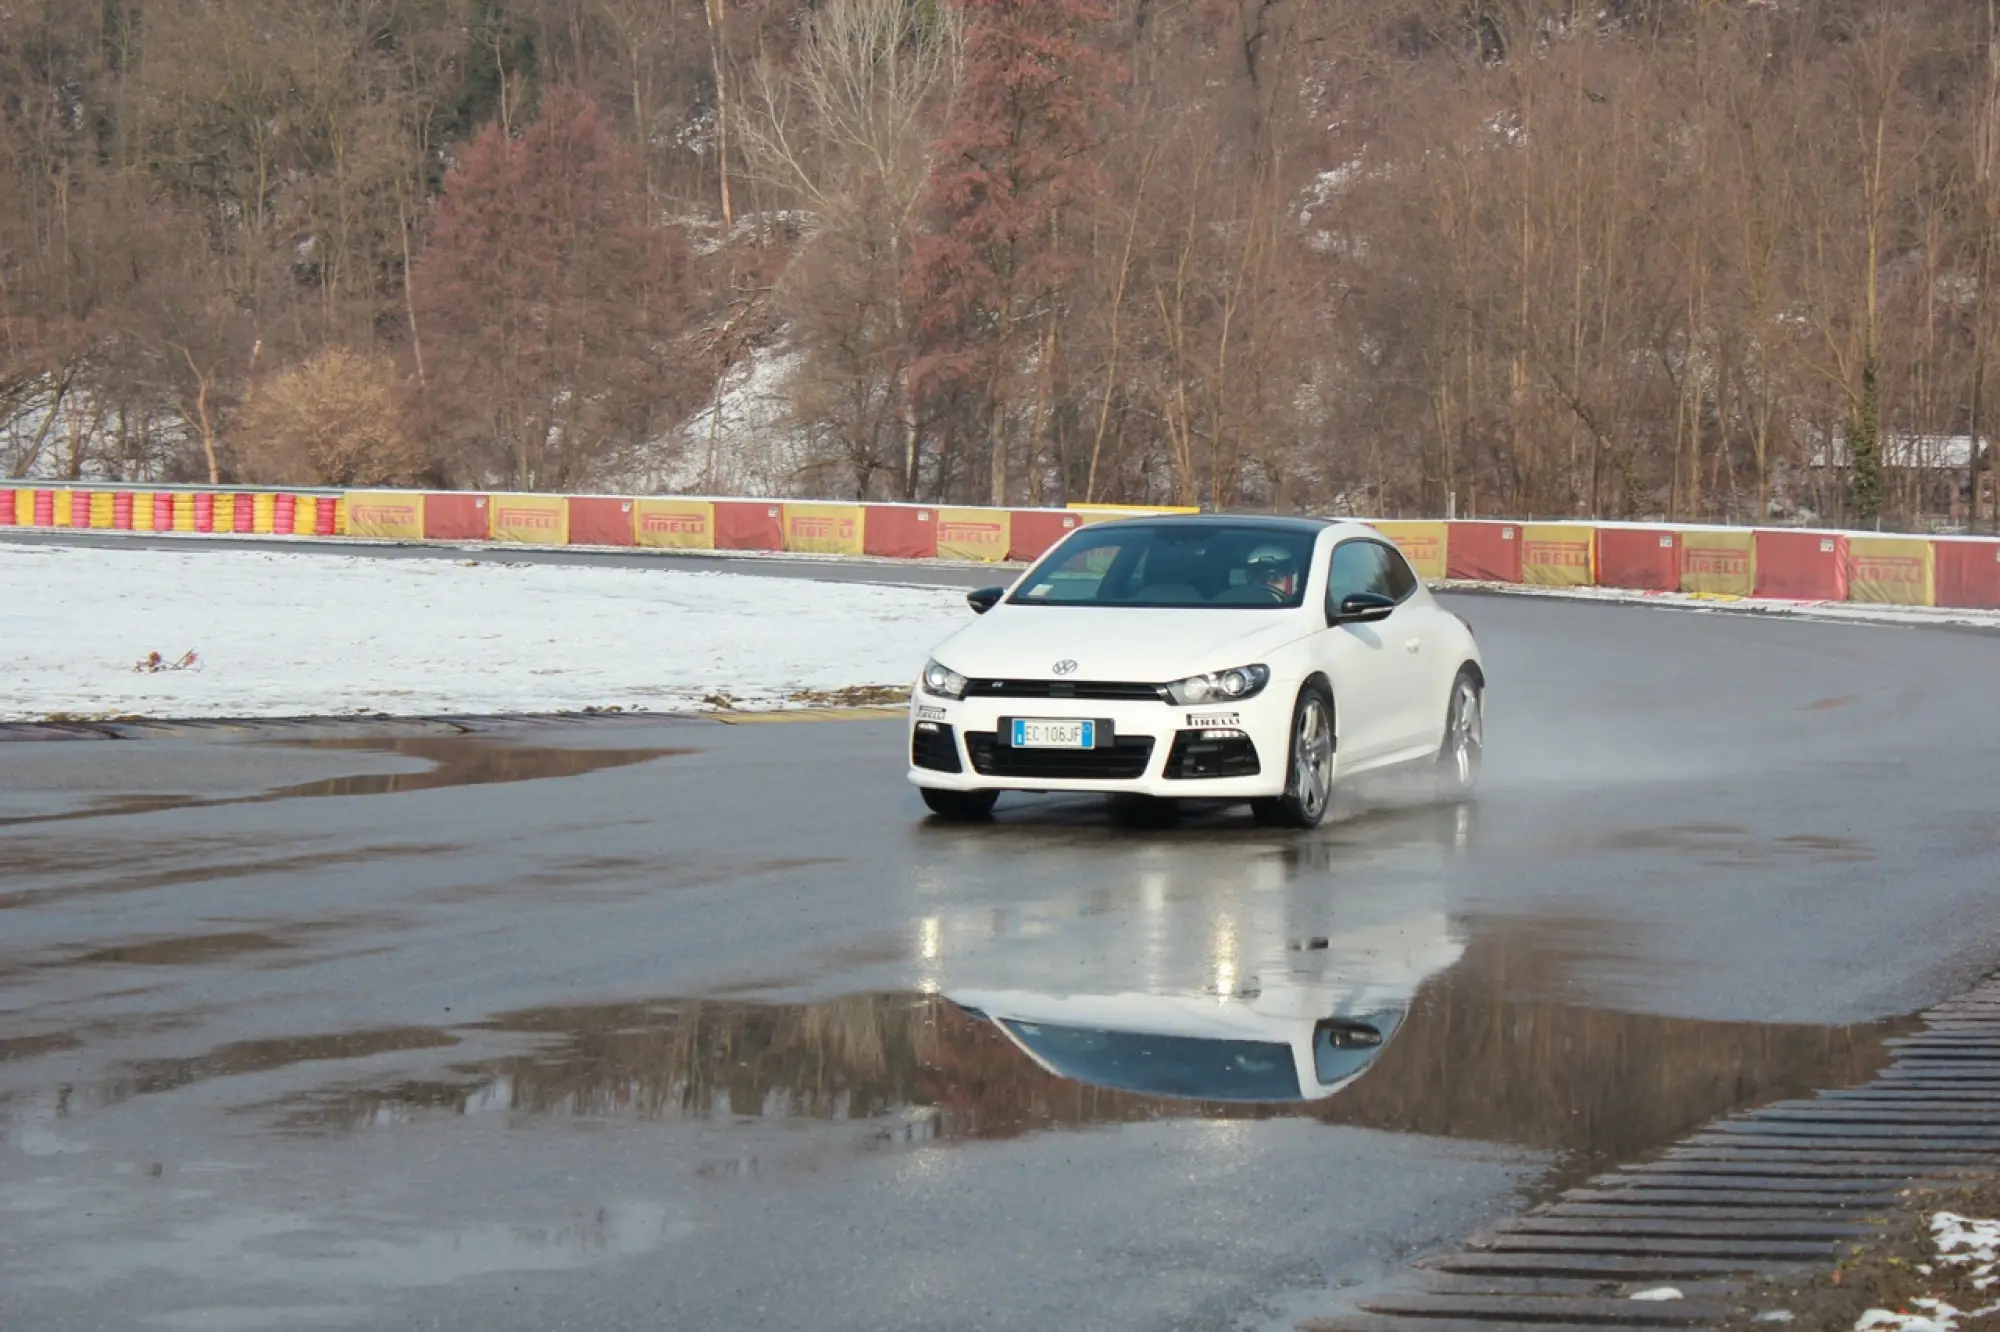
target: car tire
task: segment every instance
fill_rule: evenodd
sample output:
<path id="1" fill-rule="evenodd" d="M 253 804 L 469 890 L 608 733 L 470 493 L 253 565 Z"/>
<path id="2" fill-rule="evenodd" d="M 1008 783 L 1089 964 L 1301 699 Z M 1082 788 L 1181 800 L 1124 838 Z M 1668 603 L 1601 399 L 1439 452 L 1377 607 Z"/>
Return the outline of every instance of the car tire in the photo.
<path id="1" fill-rule="evenodd" d="M 1444 733 L 1436 763 L 1435 782 L 1439 798 L 1449 801 L 1461 801 L 1471 797 L 1478 783 L 1483 762 L 1483 690 L 1476 674 L 1468 667 L 1456 674 L 1448 701 Z"/>
<path id="2" fill-rule="evenodd" d="M 1314 829 L 1323 821 L 1332 800 L 1334 743 L 1332 700 L 1323 687 L 1310 683 L 1300 690 L 1292 716 L 1284 795 L 1252 801 L 1252 814 L 1263 826 Z"/>
<path id="3" fill-rule="evenodd" d="M 991 791 L 955 791 L 927 788 L 919 788 L 924 803 L 935 816 L 949 822 L 976 822 L 990 818 L 998 799 L 998 793 Z"/>

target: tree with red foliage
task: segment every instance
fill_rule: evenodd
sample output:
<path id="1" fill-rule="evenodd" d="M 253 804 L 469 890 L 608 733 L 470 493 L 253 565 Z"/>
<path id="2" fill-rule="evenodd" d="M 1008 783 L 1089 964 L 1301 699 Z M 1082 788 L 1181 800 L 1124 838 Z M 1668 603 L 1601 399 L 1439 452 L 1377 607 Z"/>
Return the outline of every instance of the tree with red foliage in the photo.
<path id="1" fill-rule="evenodd" d="M 953 116 L 941 137 L 931 183 L 937 230 L 918 241 L 912 280 L 921 303 L 920 329 L 925 348 L 914 373 L 932 394 L 973 394 L 985 416 L 992 503 L 1007 503 L 1011 386 L 1023 369 L 1029 335 L 1039 339 L 1033 364 L 1039 383 L 1038 402 L 1045 406 L 1055 370 L 1061 289 L 1074 267 L 1063 235 L 1068 216 L 1099 182 L 1094 153 L 1103 138 L 1121 68 L 1094 44 L 1112 13 L 1094 0 L 957 0 L 967 17 L 965 73 Z"/>
<path id="2" fill-rule="evenodd" d="M 449 175 L 415 274 L 417 314 L 430 352 L 423 416 L 437 455 L 458 482 L 556 489 L 585 484 L 618 462 L 620 450 L 640 446 L 700 396 L 690 390 L 682 335 L 689 322 L 686 243 L 680 232 L 648 219 L 636 157 L 606 126 L 592 100 L 572 88 L 557 86 L 544 95 L 539 115 L 518 139 L 491 124 L 468 146 Z"/>

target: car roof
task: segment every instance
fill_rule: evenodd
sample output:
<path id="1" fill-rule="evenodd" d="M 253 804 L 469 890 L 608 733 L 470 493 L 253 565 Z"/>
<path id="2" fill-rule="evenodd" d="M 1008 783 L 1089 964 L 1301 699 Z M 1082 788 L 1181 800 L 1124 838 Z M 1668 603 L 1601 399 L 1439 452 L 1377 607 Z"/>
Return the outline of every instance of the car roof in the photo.
<path id="1" fill-rule="evenodd" d="M 1315 535 L 1330 529 L 1341 529 L 1350 534 L 1374 532 L 1365 524 L 1354 520 L 1250 513 L 1225 513 L 1183 514 L 1166 513 L 1143 515 L 1100 521 L 1092 527 L 1137 525 L 1199 528 L 1217 526 L 1258 529 L 1301 535 Z"/>

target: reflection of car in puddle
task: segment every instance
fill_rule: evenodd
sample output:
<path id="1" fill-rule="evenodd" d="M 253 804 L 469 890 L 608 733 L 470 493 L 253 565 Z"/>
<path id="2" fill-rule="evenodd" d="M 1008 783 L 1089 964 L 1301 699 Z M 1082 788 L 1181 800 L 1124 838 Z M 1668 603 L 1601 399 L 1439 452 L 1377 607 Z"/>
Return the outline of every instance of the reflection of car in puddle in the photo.
<path id="1" fill-rule="evenodd" d="M 1257 975 L 1200 993 L 1095 992 L 1073 993 L 994 989 L 950 989 L 945 996 L 974 1016 L 989 1021 L 1040 1067 L 1054 1075 L 1118 1091 L 1213 1101 L 1283 1102 L 1324 1100 L 1365 1074 L 1397 1033 L 1421 984 L 1456 963 L 1465 950 L 1443 911 L 1420 909 L 1328 937 L 1316 937 L 1267 954 Z"/>

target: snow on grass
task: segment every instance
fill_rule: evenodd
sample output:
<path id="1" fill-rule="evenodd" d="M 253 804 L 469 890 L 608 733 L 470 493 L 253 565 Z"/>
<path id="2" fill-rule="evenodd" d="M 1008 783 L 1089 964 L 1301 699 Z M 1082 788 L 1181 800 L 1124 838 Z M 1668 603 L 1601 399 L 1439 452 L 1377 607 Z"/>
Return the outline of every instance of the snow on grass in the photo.
<path id="1" fill-rule="evenodd" d="M 662 568 L 604 568 L 316 555 L 267 550 L 132 551 L 38 545 L 0 546 L 0 720 L 124 716 L 177 717 L 477 713 L 603 709 L 687 710 L 718 694 L 740 707 L 782 706 L 805 694 L 910 682 L 934 645 L 968 615 L 960 589 L 860 585 Z M 192 650 L 197 668 L 142 674 L 133 666 L 155 651 L 170 664 Z"/>
<path id="2" fill-rule="evenodd" d="M 2000 1281 L 2000 1221 L 1970 1218 L 1943 1210 L 1931 1216 L 1931 1230 L 1940 1264 L 1962 1270 L 1956 1274 L 1975 1291 L 1987 1293 Z M 1915 1313 L 1905 1310 L 1869 1309 L 1855 1322 L 1856 1332 L 1958 1332 L 1961 1319 L 1977 1319 L 2000 1313 L 2000 1303 L 1967 1312 L 1938 1299 L 1922 1298 L 1909 1301 Z M 1925 1275 L 1932 1274 L 1929 1265 L 1918 1268 Z"/>

